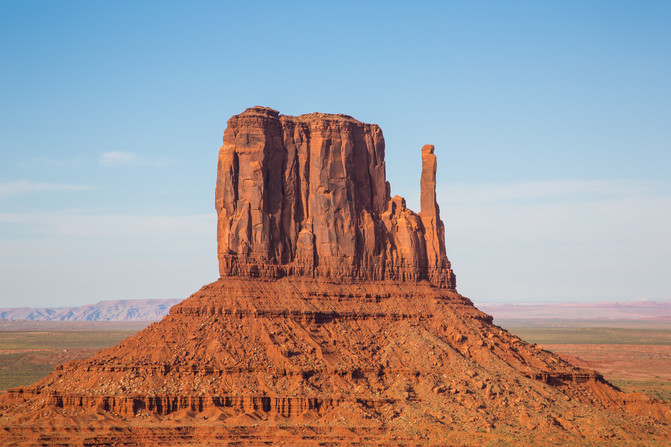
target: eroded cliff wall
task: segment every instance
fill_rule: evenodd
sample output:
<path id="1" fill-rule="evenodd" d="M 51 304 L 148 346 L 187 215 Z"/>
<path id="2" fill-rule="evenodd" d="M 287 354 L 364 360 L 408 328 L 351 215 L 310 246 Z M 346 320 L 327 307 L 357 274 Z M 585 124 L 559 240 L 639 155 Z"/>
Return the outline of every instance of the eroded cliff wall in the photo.
<path id="1" fill-rule="evenodd" d="M 228 122 L 219 156 L 216 192 L 216 208 L 218 215 L 218 250 L 220 274 L 224 276 L 278 277 L 292 275 L 330 278 L 335 281 L 388 279 L 414 281 L 425 279 L 440 287 L 456 289 L 456 281 L 445 252 L 444 229 L 435 198 L 436 159 L 431 145 L 422 149 L 422 209 L 419 215 L 406 208 L 404 198 L 390 196 L 390 188 L 385 175 L 384 140 L 380 126 L 360 122 L 348 116 L 316 113 L 298 116 L 284 116 L 269 108 L 255 107 L 231 118 Z"/>

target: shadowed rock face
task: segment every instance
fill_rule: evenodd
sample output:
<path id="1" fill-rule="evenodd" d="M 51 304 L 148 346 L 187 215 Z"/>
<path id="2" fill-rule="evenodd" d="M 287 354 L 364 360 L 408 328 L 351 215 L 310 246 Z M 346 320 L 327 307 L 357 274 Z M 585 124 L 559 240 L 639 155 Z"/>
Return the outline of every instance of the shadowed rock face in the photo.
<path id="1" fill-rule="evenodd" d="M 384 141 L 381 129 L 376 125 L 362 123 L 348 116 L 316 113 L 298 116 L 284 116 L 271 109 L 255 106 L 229 120 L 219 156 L 216 201 L 218 217 L 218 247 L 220 274 L 224 276 L 278 277 L 292 275 L 328 278 L 335 281 L 359 279 L 420 281 L 425 278 L 438 287 L 456 289 L 456 281 L 445 252 L 443 227 L 435 197 L 436 158 L 430 145 L 422 149 L 422 211 L 419 215 L 406 208 L 404 199 L 398 196 L 391 198 L 385 174 Z"/>

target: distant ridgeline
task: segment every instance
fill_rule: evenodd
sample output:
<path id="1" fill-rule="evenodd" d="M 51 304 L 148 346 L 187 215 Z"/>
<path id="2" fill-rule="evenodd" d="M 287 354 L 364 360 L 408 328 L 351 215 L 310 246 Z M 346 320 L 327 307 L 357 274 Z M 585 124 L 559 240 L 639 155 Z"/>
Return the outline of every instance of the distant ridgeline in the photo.
<path id="1" fill-rule="evenodd" d="M 169 308 L 183 300 L 177 299 L 146 299 L 142 300 L 123 300 L 101 301 L 95 304 L 90 304 L 77 307 L 39 308 L 22 307 L 18 308 L 0 308 L 0 319 L 5 320 L 57 321 L 157 321 L 169 313 Z"/>

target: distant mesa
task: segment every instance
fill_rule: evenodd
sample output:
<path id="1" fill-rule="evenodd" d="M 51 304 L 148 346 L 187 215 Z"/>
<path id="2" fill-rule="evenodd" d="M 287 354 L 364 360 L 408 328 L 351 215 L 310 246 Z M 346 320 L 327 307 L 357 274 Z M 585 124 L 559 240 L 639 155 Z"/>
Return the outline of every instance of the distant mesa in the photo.
<path id="1" fill-rule="evenodd" d="M 662 321 L 671 320 L 671 302 L 639 301 L 630 302 L 564 303 L 521 304 L 501 303 L 492 303 L 482 304 L 479 308 L 495 316 L 496 321 L 505 320 L 533 319 L 541 321 L 546 320 L 597 320 L 610 321 L 619 320 L 623 321 L 632 320 Z"/>
<path id="2" fill-rule="evenodd" d="M 95 304 L 88 304 L 77 307 L 35 308 L 24 307 L 18 308 L 0 308 L 0 320 L 54 321 L 157 321 L 166 315 L 170 307 L 181 301 L 177 299 L 146 299 L 144 300 L 119 300 L 101 301 Z"/>
<path id="3" fill-rule="evenodd" d="M 595 371 L 579 367 L 492 324 L 492 317 L 475 308 L 469 299 L 457 293 L 455 277 L 445 252 L 443 224 L 435 197 L 436 159 L 432 145 L 422 147 L 421 213 L 408 210 L 402 197 L 392 197 L 385 175 L 384 140 L 379 126 L 361 123 L 348 116 L 316 113 L 294 117 L 257 106 L 229 119 L 219 156 L 216 201 L 220 278 L 171 308 L 166 318 L 88 359 L 68 362 L 34 385 L 11 389 L 0 397 L 0 445 L 213 445 L 445 445 L 664 445 L 671 437 L 671 407 L 644 395 L 622 393 Z"/>

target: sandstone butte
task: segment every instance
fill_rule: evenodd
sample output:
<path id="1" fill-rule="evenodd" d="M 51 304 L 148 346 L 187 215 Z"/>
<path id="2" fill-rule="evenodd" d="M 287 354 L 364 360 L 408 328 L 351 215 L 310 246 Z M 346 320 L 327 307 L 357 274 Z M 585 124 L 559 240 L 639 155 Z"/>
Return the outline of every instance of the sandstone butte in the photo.
<path id="1" fill-rule="evenodd" d="M 229 119 L 219 156 L 216 200 L 220 278 L 173 307 L 164 319 L 90 358 L 66 363 L 34 385 L 12 389 L 0 396 L 0 444 L 9 445 L 403 445 L 669 445 L 671 436 L 671 407 L 641 394 L 623 394 L 596 372 L 571 365 L 553 353 L 526 342 L 499 327 L 456 290 L 456 281 L 445 251 L 444 230 L 435 196 L 436 162 L 433 145 L 422 147 L 421 212 L 408 210 L 402 197 L 392 197 L 385 177 L 384 140 L 380 128 L 346 116 L 315 113 L 294 117 L 256 106 Z"/>

